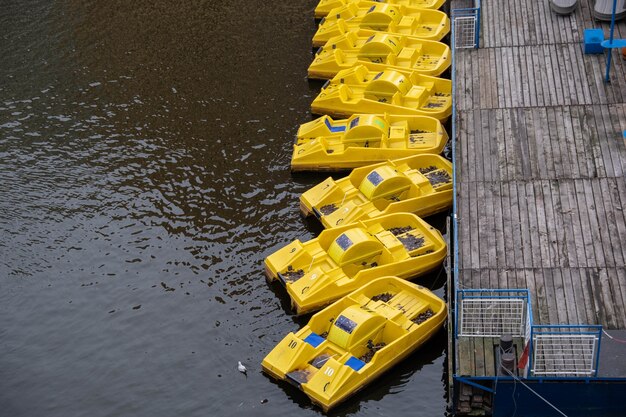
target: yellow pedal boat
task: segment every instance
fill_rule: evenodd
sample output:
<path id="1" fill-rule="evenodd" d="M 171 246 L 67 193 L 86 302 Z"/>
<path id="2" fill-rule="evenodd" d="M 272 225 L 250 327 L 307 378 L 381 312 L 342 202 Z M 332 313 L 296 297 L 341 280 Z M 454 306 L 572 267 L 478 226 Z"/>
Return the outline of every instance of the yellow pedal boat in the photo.
<path id="1" fill-rule="evenodd" d="M 379 2 L 397 5 L 403 5 L 411 7 L 426 9 L 439 9 L 444 4 L 446 0 L 389 0 L 383 1 L 379 0 Z M 332 9 L 344 6 L 349 3 L 354 3 L 361 0 L 320 0 L 315 9 L 315 18 L 321 18 L 327 16 Z"/>
<path id="2" fill-rule="evenodd" d="M 339 71 L 335 77 L 327 82 L 312 103 L 311 111 L 316 114 L 324 114 L 347 117 L 356 113 L 365 113 L 376 114 L 387 113 L 397 115 L 418 115 L 435 117 L 440 120 L 446 120 L 451 115 L 451 94 L 452 88 L 450 80 L 413 73 L 409 76 L 395 70 L 369 71 L 363 64 L 349 69 Z"/>
<path id="3" fill-rule="evenodd" d="M 325 230 L 317 238 L 304 243 L 297 240 L 272 254 L 265 259 L 265 271 L 269 281 L 279 280 L 286 288 L 291 300 L 292 308 L 299 314 L 310 312 L 321 308 L 370 281 L 381 276 L 390 275 L 406 278 L 418 276 L 436 268 L 442 263 L 446 255 L 446 244 L 440 232 L 415 215 L 407 213 L 396 213 Z"/>
<path id="4" fill-rule="evenodd" d="M 297 135 L 292 156 L 291 167 L 292 171 L 314 170 L 319 171 L 333 171 L 353 168 L 392 159 L 427 153 L 440 153 L 449 139 L 441 122 L 434 118 L 425 116 L 402 116 L 363 114 L 354 115 L 347 119 L 335 120 L 328 116 L 324 116 L 300 126 Z"/>
<path id="5" fill-rule="evenodd" d="M 350 68 L 356 65 L 363 65 L 371 71 L 382 71 L 386 69 L 392 69 L 409 76 L 413 72 L 427 75 L 438 76 L 451 65 L 451 55 L 450 48 L 445 44 L 440 42 L 424 40 L 416 37 L 381 33 L 368 34 L 372 32 L 357 31 L 359 32 L 350 32 L 330 39 L 323 47 L 318 50 L 314 59 L 308 69 L 308 77 L 318 79 L 328 79 L 333 77 L 341 70 Z"/>
<path id="6" fill-rule="evenodd" d="M 410 7 L 402 5 L 395 5 L 370 1 L 350 2 L 344 6 L 332 9 L 326 17 L 322 19 L 312 40 L 313 46 L 323 46 L 330 38 L 361 29 L 404 35 L 414 36 L 424 39 L 438 41 L 450 32 L 450 21 L 446 13 L 441 11 Z"/>
<path id="7" fill-rule="evenodd" d="M 403 212 L 410 212 L 422 217 L 434 214 L 450 208 L 452 204 L 453 193 L 452 186 L 452 164 L 440 155 L 424 154 L 354 169 L 349 176 L 336 180 L 331 177 L 302 194 L 300 198 L 300 210 L 305 217 L 313 215 L 319 219 L 325 228 L 333 227 L 373 218 L 392 213 Z"/>
<path id="8" fill-rule="evenodd" d="M 356 392 L 402 360 L 432 337 L 442 326 L 447 316 L 447 309 L 444 301 L 425 288 L 394 277 L 384 277 L 373 281 L 351 293 L 330 306 L 312 316 L 308 324 L 296 333 L 289 333 L 262 361 L 262 370 L 275 379 L 288 381 L 300 389 L 315 403 L 327 411 Z"/>

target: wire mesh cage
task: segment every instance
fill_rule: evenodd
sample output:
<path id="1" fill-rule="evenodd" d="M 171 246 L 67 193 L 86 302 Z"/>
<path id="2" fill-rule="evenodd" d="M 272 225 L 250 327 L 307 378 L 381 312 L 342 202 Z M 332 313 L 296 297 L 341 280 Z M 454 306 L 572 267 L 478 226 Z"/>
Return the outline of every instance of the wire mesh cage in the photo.
<path id="1" fill-rule="evenodd" d="M 596 376 L 598 359 L 601 330 L 601 326 L 584 326 L 559 325 L 555 326 L 532 326 L 532 355 L 531 376 L 576 377 Z"/>
<path id="2" fill-rule="evenodd" d="M 492 337 L 498 337 L 504 334 L 509 334 L 515 337 L 525 337 L 528 323 L 528 290 L 460 290 L 458 294 L 457 331 L 458 336 Z"/>
<path id="3" fill-rule="evenodd" d="M 455 43 L 456 48 L 476 48 L 476 15 L 470 16 L 458 16 L 454 17 Z"/>

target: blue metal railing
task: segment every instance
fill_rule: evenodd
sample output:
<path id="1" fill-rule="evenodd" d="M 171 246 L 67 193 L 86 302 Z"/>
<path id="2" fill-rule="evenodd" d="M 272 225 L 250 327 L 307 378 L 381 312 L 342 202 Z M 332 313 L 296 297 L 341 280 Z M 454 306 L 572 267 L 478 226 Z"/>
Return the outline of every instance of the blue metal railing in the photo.
<path id="1" fill-rule="evenodd" d="M 461 315 L 459 309 L 464 300 L 478 301 L 483 300 L 492 300 L 496 303 L 508 300 L 524 300 L 525 306 L 524 317 L 520 317 L 519 323 L 523 323 L 524 333 L 530 335 L 530 330 L 529 328 L 533 321 L 532 316 L 532 311 L 530 297 L 530 293 L 528 289 L 457 289 L 455 299 L 457 303 L 455 306 L 455 337 L 459 338 L 459 318 Z"/>
<path id="2" fill-rule="evenodd" d="M 552 337 L 556 340 L 562 341 L 560 345 L 556 345 L 556 348 L 566 352 L 558 356 L 560 361 L 565 362 L 569 359 L 566 357 L 567 350 L 572 349 L 572 360 L 580 359 L 584 356 L 580 351 L 581 344 L 578 345 L 578 350 L 574 352 L 577 349 L 575 343 L 576 339 L 585 338 L 592 343 L 592 359 L 593 365 L 587 374 L 580 377 L 584 378 L 597 377 L 599 364 L 599 357 L 601 345 L 602 329 L 602 325 L 532 325 L 528 357 L 528 367 L 530 370 L 528 377 L 535 378 L 543 378 L 547 377 L 558 378 L 560 373 L 570 375 L 562 375 L 561 377 L 573 378 L 571 374 L 575 374 L 576 370 L 567 370 L 552 373 L 548 372 L 538 376 L 535 370 L 534 356 L 536 336 L 547 337 Z"/>
<path id="3" fill-rule="evenodd" d="M 452 37 L 453 49 L 457 47 L 454 46 L 455 40 L 455 35 L 454 31 L 455 23 L 455 17 L 475 17 L 474 36 L 474 48 L 479 48 L 480 42 L 481 0 L 474 0 L 474 7 L 470 8 L 460 8 L 451 10 L 452 28 Z"/>

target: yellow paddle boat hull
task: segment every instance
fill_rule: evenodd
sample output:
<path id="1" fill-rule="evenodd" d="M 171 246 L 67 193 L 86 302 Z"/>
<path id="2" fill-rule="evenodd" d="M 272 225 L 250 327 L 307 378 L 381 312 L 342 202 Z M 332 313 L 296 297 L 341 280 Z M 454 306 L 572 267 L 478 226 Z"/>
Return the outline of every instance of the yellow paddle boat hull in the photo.
<path id="1" fill-rule="evenodd" d="M 453 195 L 452 178 L 452 164 L 440 155 L 425 154 L 385 162 L 354 169 L 349 176 L 336 180 L 330 177 L 302 194 L 300 198 L 300 210 L 304 217 L 314 215 L 327 228 L 374 218 L 392 213 L 407 212 L 423 217 L 447 210 L 451 207 Z"/>
<path id="2" fill-rule="evenodd" d="M 444 4 L 446 0 L 388 0 L 379 2 L 397 5 L 403 5 L 415 8 L 430 9 L 439 9 Z M 315 18 L 321 18 L 327 16 L 330 12 L 333 9 L 344 6 L 349 3 L 354 3 L 361 0 L 321 0 L 315 9 Z"/>
<path id="3" fill-rule="evenodd" d="M 368 1 L 359 2 L 349 3 L 344 6 L 332 9 L 326 17 L 322 19 L 312 40 L 313 46 L 322 46 L 330 39 L 348 32 L 363 29 L 400 35 L 414 36 L 423 39 L 439 41 L 450 32 L 450 20 L 444 11 L 426 9 Z"/>
<path id="4" fill-rule="evenodd" d="M 440 153 L 449 139 L 441 122 L 432 117 L 361 114 L 352 116 L 348 119 L 334 120 L 328 116 L 324 116 L 300 126 L 296 138 L 292 155 L 291 167 L 292 171 L 334 171 L 353 168 L 388 160 L 428 153 Z"/>
<path id="5" fill-rule="evenodd" d="M 276 379 L 290 382 L 306 394 L 315 403 L 327 411 L 358 391 L 421 346 L 441 328 L 447 316 L 447 309 L 444 301 L 425 288 L 394 277 L 384 277 L 373 281 L 349 294 L 330 306 L 312 316 L 308 324 L 296 333 L 290 333 L 262 360 L 262 368 L 265 373 Z"/>
<path id="6" fill-rule="evenodd" d="M 316 79 L 329 79 L 333 77 L 341 70 L 348 69 L 356 65 L 363 65 L 370 71 L 382 71 L 386 69 L 392 69 L 409 76 L 413 71 L 425 75 L 437 76 L 444 72 L 451 64 L 451 55 L 450 48 L 445 44 L 440 42 L 424 40 L 416 37 L 378 33 L 371 34 L 367 31 L 357 31 L 344 34 L 330 39 L 323 47 L 318 50 L 314 59 L 308 69 L 308 77 Z"/>
<path id="7" fill-rule="evenodd" d="M 321 308 L 370 281 L 381 276 L 392 275 L 404 278 L 416 277 L 437 268 L 443 261 L 446 255 L 446 244 L 440 232 L 415 215 L 407 213 L 396 213 L 325 230 L 317 238 L 304 243 L 297 240 L 272 254 L 265 259 L 265 271 L 269 281 L 278 280 L 285 286 L 293 308 L 298 315 L 317 310 Z"/>
<path id="8" fill-rule="evenodd" d="M 407 115 L 424 116 L 434 117 L 442 121 L 446 120 L 451 114 L 452 106 L 452 86 L 450 80 L 413 73 L 409 76 L 394 70 L 385 70 L 381 72 L 369 71 L 363 64 L 346 70 L 339 71 L 335 77 L 327 82 L 312 103 L 311 108 L 312 113 L 319 114 L 325 114 L 337 117 L 347 117 L 356 113 Z"/>

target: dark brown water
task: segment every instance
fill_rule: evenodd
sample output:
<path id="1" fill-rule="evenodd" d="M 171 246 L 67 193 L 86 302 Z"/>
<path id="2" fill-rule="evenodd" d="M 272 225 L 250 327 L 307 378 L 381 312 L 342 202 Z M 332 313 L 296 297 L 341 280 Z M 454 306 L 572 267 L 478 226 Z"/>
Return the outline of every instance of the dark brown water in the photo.
<path id="1" fill-rule="evenodd" d="M 310 59 L 314 1 L 166 1 L 120 0 L 94 1 L 4 0 L 0 12 L 0 416 L 258 416 L 319 415 L 306 398 L 292 388 L 274 382 L 261 373 L 260 361 L 287 332 L 297 330 L 304 322 L 287 314 L 284 293 L 267 285 L 262 274 L 262 258 L 295 238 L 312 239 L 320 229 L 298 218 L 298 195 L 323 178 L 309 175 L 290 176 L 288 167 L 293 136 L 299 123 L 310 120 L 309 105 L 320 86 L 305 79 Z M 338 415 L 442 416 L 445 410 L 443 374 L 445 334 L 438 337 L 336 411 Z M 443 278 L 435 274 L 422 281 L 442 294 Z M 249 367 L 247 378 L 236 370 L 239 359 Z"/>

